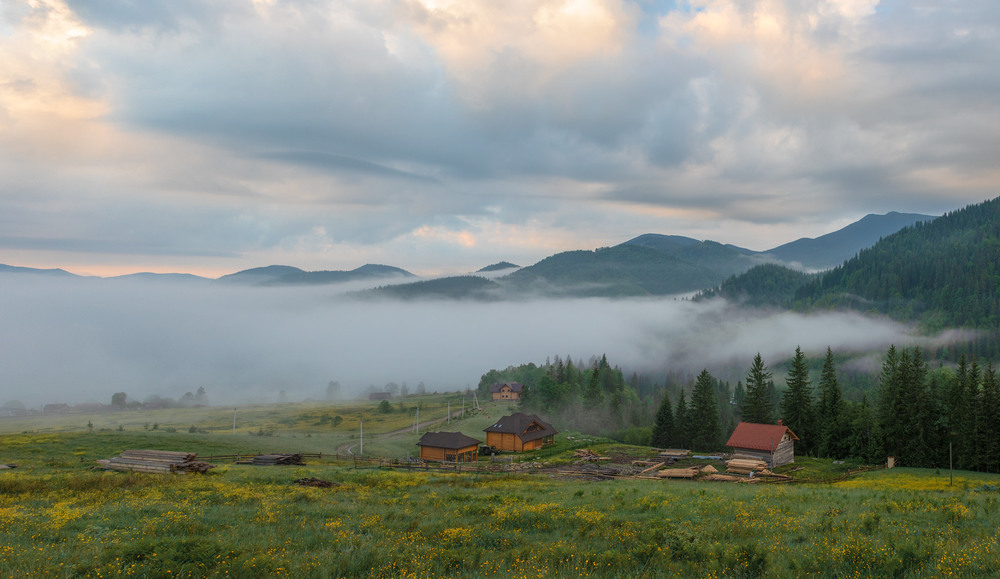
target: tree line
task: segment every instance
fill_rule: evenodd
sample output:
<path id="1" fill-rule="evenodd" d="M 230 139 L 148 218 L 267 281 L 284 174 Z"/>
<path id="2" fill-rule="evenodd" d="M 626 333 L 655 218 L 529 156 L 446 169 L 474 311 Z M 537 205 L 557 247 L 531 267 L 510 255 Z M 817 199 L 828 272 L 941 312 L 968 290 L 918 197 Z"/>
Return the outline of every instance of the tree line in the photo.
<path id="1" fill-rule="evenodd" d="M 853 457 L 870 463 L 884 462 L 887 456 L 894 456 L 899 464 L 917 467 L 946 467 L 951 459 L 956 468 L 1000 472 L 1000 389 L 992 362 L 984 367 L 962 355 L 957 365 L 930 368 L 921 350 L 889 347 L 884 355 L 881 370 L 873 380 L 873 389 L 854 401 L 845 398 L 835 356 L 829 347 L 818 372 L 810 372 L 811 360 L 797 347 L 787 366 L 783 389 L 776 388 L 773 375 L 758 352 L 734 389 L 705 369 L 690 381 L 689 387 L 675 389 L 672 398 L 666 386 L 650 386 L 634 374 L 628 381 L 619 367 L 612 367 L 605 356 L 575 363 L 569 357 L 541 365 L 529 364 L 484 374 L 479 387 L 485 397 L 492 383 L 515 380 L 526 385 L 521 403 L 523 410 L 540 413 L 581 431 L 612 436 L 626 442 L 663 448 L 676 447 L 709 452 L 722 450 L 737 421 L 774 424 L 780 419 L 797 437 L 796 454 L 841 459 Z"/>

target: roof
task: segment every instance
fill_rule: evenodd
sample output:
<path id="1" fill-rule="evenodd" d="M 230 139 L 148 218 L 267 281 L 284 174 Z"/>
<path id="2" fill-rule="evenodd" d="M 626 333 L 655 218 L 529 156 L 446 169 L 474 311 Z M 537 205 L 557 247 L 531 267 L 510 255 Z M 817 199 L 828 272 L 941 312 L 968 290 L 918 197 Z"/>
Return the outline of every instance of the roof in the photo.
<path id="1" fill-rule="evenodd" d="M 492 384 L 489 388 L 489 393 L 495 393 L 500 391 L 503 386 L 508 386 L 512 392 L 520 393 L 525 385 L 515 382 L 506 382 L 504 383 L 496 383 Z"/>
<path id="2" fill-rule="evenodd" d="M 482 442 L 459 432 L 429 432 L 424 434 L 416 444 L 419 446 L 425 446 L 449 449 L 459 449 L 471 446 L 478 446 Z"/>
<path id="3" fill-rule="evenodd" d="M 503 433 L 512 433 L 516 435 L 524 442 L 528 442 L 541 438 L 557 434 L 557 430 L 549 424 L 536 415 L 529 415 L 522 413 L 516 413 L 511 415 L 502 417 L 493 425 L 485 429 L 484 432 Z M 534 423 L 535 428 L 531 428 Z"/>
<path id="4" fill-rule="evenodd" d="M 742 448 L 766 451 L 773 451 L 787 432 L 794 441 L 799 439 L 787 426 L 781 425 L 763 424 L 740 422 L 736 427 L 725 446 L 736 448 Z"/>

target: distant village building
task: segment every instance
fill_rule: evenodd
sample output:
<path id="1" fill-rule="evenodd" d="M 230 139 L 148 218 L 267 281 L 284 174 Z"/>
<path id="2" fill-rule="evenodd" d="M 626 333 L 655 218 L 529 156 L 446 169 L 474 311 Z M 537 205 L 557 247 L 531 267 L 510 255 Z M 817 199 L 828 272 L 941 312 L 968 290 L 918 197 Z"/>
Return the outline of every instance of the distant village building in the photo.
<path id="1" fill-rule="evenodd" d="M 420 448 L 420 457 L 422 461 L 474 462 L 478 457 L 478 449 L 481 441 L 458 432 L 429 432 L 424 434 L 417 443 Z"/>
<path id="2" fill-rule="evenodd" d="M 493 425 L 485 429 L 487 439 L 486 444 L 500 450 L 517 452 L 537 449 L 554 442 L 554 437 L 558 431 L 548 423 L 544 421 L 536 415 L 530 415 L 522 413 L 517 413 L 501 418 Z"/>
<path id="3" fill-rule="evenodd" d="M 369 395 L 369 400 L 372 401 L 383 400 L 387 400 L 391 399 L 391 393 L 387 392 L 374 392 Z"/>
<path id="4" fill-rule="evenodd" d="M 42 413 L 45 414 L 67 414 L 70 412 L 70 408 L 68 404 L 64 403 L 56 403 L 52 404 L 46 404 L 43 406 Z"/>
<path id="5" fill-rule="evenodd" d="M 777 425 L 739 422 L 726 444 L 736 454 L 751 456 L 767 462 L 771 468 L 794 462 L 794 441 L 799 438 L 786 426 L 779 420 Z"/>
<path id="6" fill-rule="evenodd" d="M 493 400 L 520 400 L 524 385 L 516 382 L 512 382 L 508 383 L 495 383 L 488 388 Z"/>

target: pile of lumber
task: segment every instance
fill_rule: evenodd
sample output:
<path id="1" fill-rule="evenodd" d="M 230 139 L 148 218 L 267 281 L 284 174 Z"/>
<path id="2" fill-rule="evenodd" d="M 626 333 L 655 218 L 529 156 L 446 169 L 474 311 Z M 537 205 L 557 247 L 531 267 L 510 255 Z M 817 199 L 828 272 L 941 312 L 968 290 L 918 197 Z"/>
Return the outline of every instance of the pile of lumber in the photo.
<path id="1" fill-rule="evenodd" d="M 108 470 L 132 471 L 156 473 L 177 473 L 198 472 L 203 473 L 216 466 L 203 461 L 196 460 L 197 455 L 193 453 L 153 450 L 126 450 L 119 457 L 96 461 Z"/>
<path id="2" fill-rule="evenodd" d="M 731 473 L 748 475 L 752 473 L 762 473 L 768 470 L 768 465 L 764 460 L 745 458 L 735 458 L 726 462 L 726 472 Z"/>
<path id="3" fill-rule="evenodd" d="M 663 459 L 676 459 L 688 458 L 690 455 L 690 450 L 682 449 L 664 449 L 659 452 L 658 456 Z"/>
<path id="4" fill-rule="evenodd" d="M 253 466 L 299 465 L 304 465 L 301 454 L 266 454 L 253 457 L 252 462 Z"/>
<path id="5" fill-rule="evenodd" d="M 658 471 L 657 476 L 664 478 L 675 478 L 692 479 L 696 477 L 699 473 L 698 469 L 694 468 L 674 468 L 672 469 L 665 469 Z"/>

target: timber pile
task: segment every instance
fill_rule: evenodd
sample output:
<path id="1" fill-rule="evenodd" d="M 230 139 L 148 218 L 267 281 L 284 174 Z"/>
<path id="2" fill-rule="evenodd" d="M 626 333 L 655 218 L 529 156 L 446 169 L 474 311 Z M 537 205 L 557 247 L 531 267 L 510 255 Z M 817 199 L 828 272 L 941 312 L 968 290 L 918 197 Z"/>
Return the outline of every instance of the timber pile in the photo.
<path id="1" fill-rule="evenodd" d="M 656 475 L 662 478 L 673 478 L 694 479 L 700 472 L 694 468 L 676 468 L 674 469 L 668 469 L 660 470 Z"/>
<path id="2" fill-rule="evenodd" d="M 302 458 L 301 454 L 267 454 L 253 457 L 251 464 L 255 466 L 273 466 L 296 465 L 303 465 L 305 464 Z"/>
<path id="3" fill-rule="evenodd" d="M 662 459 L 672 459 L 676 460 L 684 458 L 688 458 L 690 455 L 690 450 L 682 449 L 664 449 L 659 452 L 658 456 Z"/>
<path id="4" fill-rule="evenodd" d="M 727 467 L 726 472 L 731 473 L 748 475 L 752 473 L 756 474 L 768 471 L 768 466 L 766 462 L 758 459 L 753 459 L 735 458 L 726 462 Z"/>
<path id="5" fill-rule="evenodd" d="M 175 473 L 198 472 L 203 473 L 216 466 L 203 461 L 197 461 L 195 453 L 153 450 L 126 450 L 119 457 L 96 461 L 109 470 L 131 471 L 157 473 Z"/>

